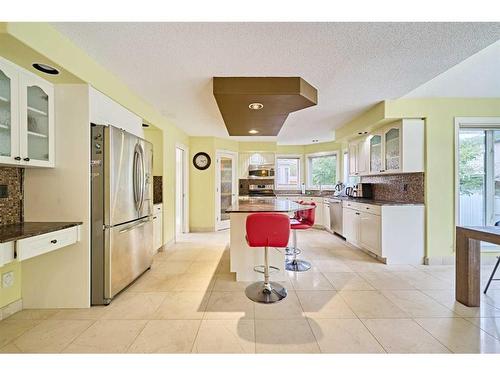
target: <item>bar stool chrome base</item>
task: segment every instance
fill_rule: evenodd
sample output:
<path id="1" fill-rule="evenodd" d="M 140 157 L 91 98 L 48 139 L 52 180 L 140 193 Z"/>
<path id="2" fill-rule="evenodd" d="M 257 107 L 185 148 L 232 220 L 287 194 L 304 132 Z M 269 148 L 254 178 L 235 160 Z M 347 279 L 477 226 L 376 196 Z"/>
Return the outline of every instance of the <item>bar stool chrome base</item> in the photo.
<path id="1" fill-rule="evenodd" d="M 270 282 L 268 286 L 263 282 L 256 282 L 251 284 L 245 289 L 245 293 L 248 298 L 255 302 L 269 304 L 281 301 L 283 299 L 287 296 L 287 290 L 281 284 L 274 282 Z"/>
<path id="2" fill-rule="evenodd" d="M 288 271 L 299 272 L 303 272 L 307 271 L 311 268 L 311 264 L 308 262 L 304 260 L 296 259 L 292 259 L 294 260 L 287 260 L 285 264 L 285 269 Z"/>

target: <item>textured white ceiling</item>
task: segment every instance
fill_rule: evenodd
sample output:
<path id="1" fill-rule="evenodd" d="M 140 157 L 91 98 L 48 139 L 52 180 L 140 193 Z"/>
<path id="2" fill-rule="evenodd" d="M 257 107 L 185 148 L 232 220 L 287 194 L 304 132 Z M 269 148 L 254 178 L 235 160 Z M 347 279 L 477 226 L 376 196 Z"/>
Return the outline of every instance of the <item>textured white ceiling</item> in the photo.
<path id="1" fill-rule="evenodd" d="M 403 96 L 405 98 L 452 97 L 500 97 L 500 41 L 489 46 L 415 89 Z"/>
<path id="2" fill-rule="evenodd" d="M 318 105 L 290 115 L 277 138 L 280 144 L 308 144 L 314 139 L 327 141 L 332 139 L 334 129 L 381 100 L 398 98 L 433 78 L 480 50 L 500 39 L 500 23 L 57 23 L 53 25 L 101 64 L 122 79 L 129 87 L 148 101 L 190 135 L 228 136 L 227 132 L 212 93 L 211 77 L 216 76 L 301 76 L 318 89 L 319 99 Z"/>

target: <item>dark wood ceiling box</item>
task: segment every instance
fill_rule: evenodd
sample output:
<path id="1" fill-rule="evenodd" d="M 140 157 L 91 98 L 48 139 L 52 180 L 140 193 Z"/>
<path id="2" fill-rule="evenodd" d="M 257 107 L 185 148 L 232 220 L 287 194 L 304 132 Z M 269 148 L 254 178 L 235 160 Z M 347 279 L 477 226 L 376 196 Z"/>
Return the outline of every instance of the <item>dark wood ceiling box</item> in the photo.
<path id="1" fill-rule="evenodd" d="M 249 130 L 255 130 L 259 132 L 254 135 L 265 136 L 276 136 L 287 118 L 288 114 L 317 104 L 317 90 L 300 77 L 213 77 L 213 93 L 230 136 L 250 136 Z M 248 107 L 253 103 L 261 103 L 263 107 L 257 110 Z"/>

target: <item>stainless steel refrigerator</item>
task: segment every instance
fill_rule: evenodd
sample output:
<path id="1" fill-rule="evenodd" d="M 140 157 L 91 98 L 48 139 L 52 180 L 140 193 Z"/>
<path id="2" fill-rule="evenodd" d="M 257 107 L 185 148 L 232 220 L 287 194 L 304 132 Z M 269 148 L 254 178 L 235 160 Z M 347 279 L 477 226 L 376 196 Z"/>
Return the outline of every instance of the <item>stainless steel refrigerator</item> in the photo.
<path id="1" fill-rule="evenodd" d="M 153 255 L 153 231 L 152 214 L 153 210 L 152 177 L 153 148 L 152 144 L 121 129 L 111 126 L 91 124 L 91 273 L 91 305 L 109 304 L 114 297 L 137 278 L 151 266 Z"/>

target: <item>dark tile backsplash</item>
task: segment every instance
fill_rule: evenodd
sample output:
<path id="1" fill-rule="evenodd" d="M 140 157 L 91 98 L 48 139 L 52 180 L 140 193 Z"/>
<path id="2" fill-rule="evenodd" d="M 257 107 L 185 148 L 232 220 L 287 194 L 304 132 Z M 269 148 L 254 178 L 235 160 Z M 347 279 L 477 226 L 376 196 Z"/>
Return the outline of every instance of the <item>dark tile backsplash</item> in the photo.
<path id="1" fill-rule="evenodd" d="M 377 200 L 382 200 L 412 203 L 424 203 L 424 173 L 408 173 L 406 174 L 383 175 L 379 176 L 365 176 L 361 177 L 361 182 L 370 183 L 374 184 L 373 189 L 373 198 Z"/>
<path id="2" fill-rule="evenodd" d="M 23 221 L 23 175 L 24 171 L 22 168 L 0 167 L 0 185 L 5 185 L 7 190 L 7 197 L 3 198 L 0 198 L 0 225 L 18 223 Z"/>
<path id="3" fill-rule="evenodd" d="M 162 176 L 153 176 L 153 203 L 156 204 L 162 203 Z"/>
<path id="4" fill-rule="evenodd" d="M 254 184 L 254 185 L 259 184 L 265 184 L 263 185 L 270 184 L 274 184 L 274 179 L 239 179 L 239 194 L 240 196 L 244 196 L 249 195 L 249 185 Z"/>

